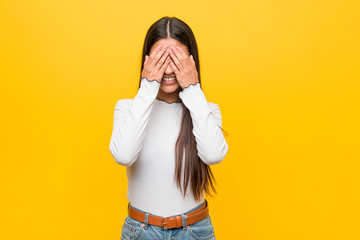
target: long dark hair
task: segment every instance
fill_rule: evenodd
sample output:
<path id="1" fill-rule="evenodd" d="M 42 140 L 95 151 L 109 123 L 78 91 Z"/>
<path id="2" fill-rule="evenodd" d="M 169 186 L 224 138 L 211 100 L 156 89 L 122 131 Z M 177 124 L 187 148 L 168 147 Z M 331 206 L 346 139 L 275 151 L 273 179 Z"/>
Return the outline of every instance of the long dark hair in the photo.
<path id="1" fill-rule="evenodd" d="M 181 102 L 183 108 L 183 112 L 180 132 L 175 147 L 175 173 L 174 178 L 184 197 L 185 197 L 189 181 L 195 201 L 199 201 L 203 192 L 211 196 L 209 185 L 210 185 L 214 192 L 217 193 L 213 183 L 217 183 L 211 171 L 210 166 L 206 164 L 199 158 L 196 143 L 195 137 L 193 134 L 193 125 L 190 113 L 187 107 Z M 197 44 L 193 32 L 187 24 L 181 20 L 175 17 L 163 17 L 151 25 L 146 35 L 143 47 L 141 64 L 140 79 L 145 59 L 145 55 L 149 55 L 151 47 L 154 43 L 161 39 L 168 38 L 173 38 L 184 44 L 189 49 L 189 54 L 193 56 L 198 74 L 198 78 L 201 88 L 200 67 Z M 184 150 L 185 152 L 183 187 L 181 184 L 182 159 L 183 159 Z M 139 87 L 140 89 L 141 82 L 139 82 Z"/>

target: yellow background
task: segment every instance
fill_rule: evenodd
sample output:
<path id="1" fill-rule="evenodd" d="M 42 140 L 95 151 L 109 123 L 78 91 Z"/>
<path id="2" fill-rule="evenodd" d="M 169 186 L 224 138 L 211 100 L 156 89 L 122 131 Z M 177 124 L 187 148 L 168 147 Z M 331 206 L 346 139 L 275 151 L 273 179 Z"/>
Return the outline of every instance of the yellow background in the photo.
<path id="1" fill-rule="evenodd" d="M 109 147 L 113 121 L 113 111 L 117 100 L 136 96 L 139 79 L 141 49 L 146 32 L 152 23 L 164 16 L 175 16 L 185 21 L 193 30 L 198 43 L 201 65 L 202 87 L 208 101 L 219 104 L 223 119 L 223 127 L 229 134 L 226 138 L 230 149 L 222 163 L 212 167 L 218 184 L 216 198 L 208 198 L 211 216 L 217 239 L 276 240 L 360 239 L 359 176 L 359 111 L 360 1 L 315 1 L 309 0 L 295 1 L 263 0 L 241 1 L 88 1 L 37 1 L 3 0 L 0 4 L 0 46 L 1 156 L 0 239 L 120 239 L 121 228 L 127 213 L 127 188 L 126 167 L 117 164 L 110 154 Z"/>

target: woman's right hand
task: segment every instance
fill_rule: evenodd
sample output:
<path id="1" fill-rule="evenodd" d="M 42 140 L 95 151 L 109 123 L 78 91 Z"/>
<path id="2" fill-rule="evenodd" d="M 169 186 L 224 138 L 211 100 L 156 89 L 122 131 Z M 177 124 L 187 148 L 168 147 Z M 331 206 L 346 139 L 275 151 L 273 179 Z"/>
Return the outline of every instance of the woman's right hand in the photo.
<path id="1" fill-rule="evenodd" d="M 170 58 L 169 53 L 170 51 L 168 46 L 162 47 L 161 45 L 155 49 L 150 55 L 151 56 L 145 55 L 145 59 L 141 78 L 145 77 L 149 80 L 154 80 L 154 79 L 160 83 L 161 83 L 162 78 L 165 71 L 170 62 Z"/>

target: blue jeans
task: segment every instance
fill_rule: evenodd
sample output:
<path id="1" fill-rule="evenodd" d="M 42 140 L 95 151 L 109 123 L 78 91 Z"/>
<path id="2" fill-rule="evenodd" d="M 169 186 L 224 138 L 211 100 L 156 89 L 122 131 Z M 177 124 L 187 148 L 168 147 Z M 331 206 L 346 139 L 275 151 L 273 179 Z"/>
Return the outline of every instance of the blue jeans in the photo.
<path id="1" fill-rule="evenodd" d="M 155 225 L 148 224 L 148 216 L 153 214 L 151 214 L 143 211 L 132 206 L 133 208 L 146 214 L 145 217 L 145 222 L 138 221 L 134 219 L 129 216 L 126 217 L 122 229 L 121 240 L 162 240 L 203 240 L 216 240 L 214 232 L 214 228 L 211 221 L 210 214 L 204 219 L 191 225 L 187 225 L 185 215 L 186 214 L 195 210 L 201 207 L 204 204 L 202 203 L 187 212 L 180 214 L 183 222 L 183 226 L 178 228 L 165 229 L 159 226 Z"/>

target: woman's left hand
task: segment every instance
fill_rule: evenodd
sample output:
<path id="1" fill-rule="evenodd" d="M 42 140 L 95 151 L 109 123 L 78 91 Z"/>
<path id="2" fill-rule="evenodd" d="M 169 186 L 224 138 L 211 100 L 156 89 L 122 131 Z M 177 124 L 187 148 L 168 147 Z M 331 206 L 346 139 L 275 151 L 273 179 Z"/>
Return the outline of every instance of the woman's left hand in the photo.
<path id="1" fill-rule="evenodd" d="M 176 78 L 181 88 L 183 89 L 191 84 L 195 84 L 199 82 L 198 77 L 198 73 L 195 64 L 195 62 L 192 55 L 188 56 L 187 55 L 180 47 L 171 47 L 170 54 L 171 58 L 170 61 L 170 65 L 174 72 L 175 72 Z"/>

